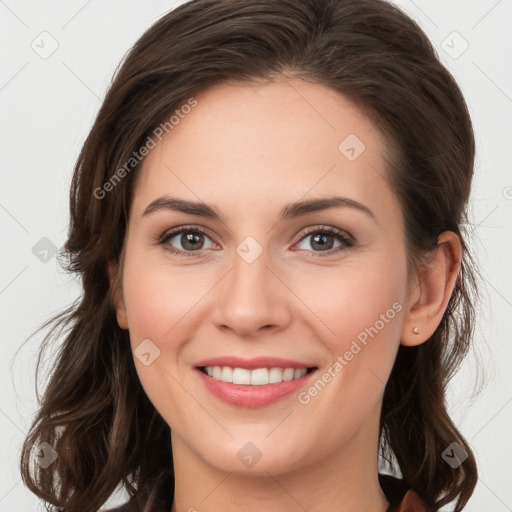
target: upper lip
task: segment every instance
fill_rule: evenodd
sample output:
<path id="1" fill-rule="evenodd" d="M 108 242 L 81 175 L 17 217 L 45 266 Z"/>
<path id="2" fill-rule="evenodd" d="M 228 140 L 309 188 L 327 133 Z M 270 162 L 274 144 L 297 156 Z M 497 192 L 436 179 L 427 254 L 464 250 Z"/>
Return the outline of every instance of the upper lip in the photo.
<path id="1" fill-rule="evenodd" d="M 249 359 L 233 356 L 219 356 L 212 358 L 206 359 L 196 363 L 195 367 L 202 367 L 225 366 L 235 368 L 242 368 L 250 370 L 260 368 L 272 368 L 274 367 L 299 369 L 304 368 L 311 368 L 316 366 L 314 365 L 294 360 L 266 356 L 262 356 Z"/>

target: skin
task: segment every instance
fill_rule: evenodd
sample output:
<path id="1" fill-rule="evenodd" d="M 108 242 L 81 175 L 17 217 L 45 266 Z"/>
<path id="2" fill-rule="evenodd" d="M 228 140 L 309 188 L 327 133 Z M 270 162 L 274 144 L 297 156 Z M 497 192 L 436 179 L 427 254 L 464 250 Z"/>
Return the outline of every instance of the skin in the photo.
<path id="1" fill-rule="evenodd" d="M 460 260 L 460 243 L 455 233 L 443 232 L 431 261 L 408 280 L 403 214 L 386 178 L 385 139 L 350 101 L 327 87 L 294 79 L 252 85 L 220 84 L 197 95 L 198 105 L 149 153 L 137 178 L 120 268 L 111 267 L 118 324 L 129 331 L 133 350 L 146 338 L 159 347 L 160 355 L 147 367 L 134 357 L 137 372 L 148 397 L 171 428 L 176 486 L 172 512 L 199 511 L 295 512 L 301 510 L 385 511 L 389 504 L 377 481 L 378 427 L 384 389 L 400 344 L 415 345 L 425 342 L 439 324 L 453 289 Z M 221 402 L 207 391 L 193 369 L 199 360 L 224 354 L 251 357 L 266 355 L 295 359 L 318 367 L 320 377 L 363 331 L 374 324 L 396 302 L 402 308 L 307 405 L 299 403 L 296 392 L 262 409 L 241 408 Z M 290 202 L 337 195 L 360 202 L 372 211 L 375 218 L 353 207 L 332 208 L 289 220 L 279 221 L 280 209 Z M 209 230 L 196 246 L 199 256 L 181 257 L 172 254 L 156 240 L 170 229 L 190 224 Z M 213 204 L 224 214 L 226 222 L 164 209 L 142 215 L 148 204 L 164 195 Z M 327 233 L 327 256 L 313 240 L 314 234 L 299 236 L 304 228 L 331 226 L 349 233 L 357 242 L 350 248 Z M 352 162 L 337 147 L 351 133 L 365 143 L 365 150 Z M 250 235 L 261 247 L 262 253 L 249 265 L 235 250 Z M 261 459 L 250 468 L 241 463 L 236 453 L 249 441 L 261 452 Z M 171 239 L 174 249 L 193 252 L 180 235 Z"/>

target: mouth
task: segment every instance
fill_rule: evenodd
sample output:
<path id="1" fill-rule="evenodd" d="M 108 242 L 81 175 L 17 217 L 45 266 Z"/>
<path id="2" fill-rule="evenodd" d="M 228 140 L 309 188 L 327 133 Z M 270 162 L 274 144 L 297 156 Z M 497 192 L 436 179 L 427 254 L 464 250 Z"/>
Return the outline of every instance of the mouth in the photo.
<path id="1" fill-rule="evenodd" d="M 251 359 L 244 359 L 236 357 L 227 356 L 202 361 L 195 366 L 194 370 L 211 396 L 231 406 L 250 408 L 260 408 L 292 396 L 299 392 L 301 388 L 308 386 L 319 366 L 311 366 L 302 362 L 286 359 L 262 357 Z"/>
<path id="2" fill-rule="evenodd" d="M 214 380 L 237 385 L 261 386 L 293 381 L 298 380 L 318 369 L 317 367 L 303 367 L 299 368 L 285 367 L 265 367 L 250 369 L 240 367 L 222 366 L 201 366 L 196 368 L 207 376 Z"/>

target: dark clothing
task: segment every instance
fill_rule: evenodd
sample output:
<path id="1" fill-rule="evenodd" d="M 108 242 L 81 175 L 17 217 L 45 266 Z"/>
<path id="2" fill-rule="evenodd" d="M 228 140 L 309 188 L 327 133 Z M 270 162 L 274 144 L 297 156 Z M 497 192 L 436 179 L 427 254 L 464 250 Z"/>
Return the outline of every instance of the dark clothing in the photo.
<path id="1" fill-rule="evenodd" d="M 388 475 L 379 474 L 379 482 L 384 493 L 390 504 L 386 512 L 429 512 L 426 503 L 412 490 L 407 488 L 402 480 Z M 143 512 L 143 507 L 136 506 L 133 499 L 123 505 L 106 512 Z M 165 504 L 161 503 L 152 507 L 148 512 L 170 512 L 173 497 L 169 497 Z"/>
<path id="2" fill-rule="evenodd" d="M 403 480 L 386 475 L 379 474 L 379 482 L 384 493 L 390 504 L 390 505 L 386 512 L 429 512 L 429 509 L 425 503 L 414 490 L 408 489 Z"/>

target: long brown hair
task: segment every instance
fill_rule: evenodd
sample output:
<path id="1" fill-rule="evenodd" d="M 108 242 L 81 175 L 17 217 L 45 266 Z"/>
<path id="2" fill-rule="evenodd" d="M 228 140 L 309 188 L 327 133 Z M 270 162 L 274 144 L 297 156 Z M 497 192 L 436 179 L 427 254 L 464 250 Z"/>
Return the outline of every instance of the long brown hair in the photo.
<path id="1" fill-rule="evenodd" d="M 468 110 L 458 85 L 436 56 L 433 47 L 419 26 L 399 9 L 381 0 L 197 0 L 186 3 L 163 16 L 133 45 L 116 74 L 76 163 L 70 194 L 70 228 L 61 256 L 66 269 L 80 276 L 84 292 L 74 304 L 45 324 L 50 330 L 41 347 L 37 368 L 51 341 L 64 334 L 40 407 L 23 447 L 20 466 L 25 484 L 36 494 L 62 511 L 96 511 L 120 484 L 143 505 L 158 486 L 168 491 L 174 484 L 170 429 L 146 396 L 136 375 L 128 332 L 119 328 L 113 307 L 108 265 L 118 263 L 125 235 L 134 179 L 144 159 L 134 158 L 162 123 L 170 129 L 168 118 L 205 88 L 224 81 L 246 82 L 294 77 L 328 86 L 353 101 L 372 120 L 389 142 L 389 182 L 404 212 L 408 259 L 412 269 L 436 244 L 438 235 L 447 229 L 458 234 L 463 246 L 462 261 L 455 288 L 442 321 L 431 338 L 417 347 L 401 347 L 385 390 L 381 418 L 381 455 L 397 465 L 408 487 L 415 489 L 434 510 L 455 500 L 457 512 L 463 509 L 477 484 L 477 469 L 473 452 L 446 412 L 445 393 L 447 384 L 468 350 L 473 335 L 476 270 L 464 237 L 474 160 L 474 136 Z M 32 450 L 45 441 L 55 449 L 59 457 L 47 469 L 33 463 Z M 467 459 L 455 469 L 443 460 L 442 453 L 454 442 L 467 452 Z"/>

